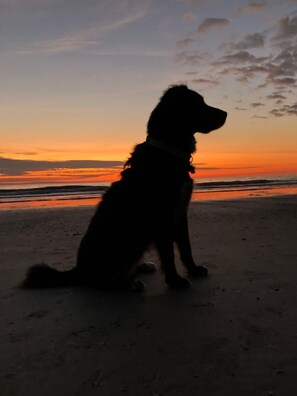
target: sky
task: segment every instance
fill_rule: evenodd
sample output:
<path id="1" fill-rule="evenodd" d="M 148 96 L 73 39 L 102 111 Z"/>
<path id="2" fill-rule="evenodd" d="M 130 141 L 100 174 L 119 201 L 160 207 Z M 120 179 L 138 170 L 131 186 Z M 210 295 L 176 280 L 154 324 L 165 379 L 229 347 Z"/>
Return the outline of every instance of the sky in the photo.
<path id="1" fill-rule="evenodd" d="M 208 135 L 196 134 L 198 150 L 194 157 L 197 178 L 230 177 L 234 178 L 281 174 L 297 174 L 297 130 L 296 126 L 297 106 L 296 86 L 297 42 L 297 0 L 120 0 L 0 0 L 0 186 L 23 185 L 38 183 L 48 184 L 110 181 L 115 180 L 134 145 L 145 140 L 147 119 L 163 93 L 171 84 L 184 83 L 204 96 L 205 102 L 228 112 L 228 118 L 224 127 Z"/>

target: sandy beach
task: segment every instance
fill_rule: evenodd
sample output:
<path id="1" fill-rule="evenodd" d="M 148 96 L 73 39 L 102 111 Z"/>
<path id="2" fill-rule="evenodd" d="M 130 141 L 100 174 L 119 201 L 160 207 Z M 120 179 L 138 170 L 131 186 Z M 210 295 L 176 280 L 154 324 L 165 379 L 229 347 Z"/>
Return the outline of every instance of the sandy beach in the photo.
<path id="1" fill-rule="evenodd" d="M 1 253 L 0 302 L 1 306 L 0 383 L 0 396 L 94 395 L 107 396 L 125 395 L 140 396 L 231 396 L 297 396 L 297 390 L 297 208 L 297 195 L 191 203 L 189 214 L 190 231 L 194 258 L 197 264 L 207 266 L 210 274 L 207 279 L 194 280 L 189 290 L 169 290 L 163 281 L 161 272 L 140 276 L 147 286 L 144 293 L 110 293 L 80 288 L 36 290 L 23 290 L 16 287 L 23 279 L 29 265 L 43 262 L 65 270 L 75 264 L 76 250 L 93 212 L 94 207 L 37 209 L 0 212 Z M 143 259 L 158 263 L 157 253 L 151 249 Z"/>

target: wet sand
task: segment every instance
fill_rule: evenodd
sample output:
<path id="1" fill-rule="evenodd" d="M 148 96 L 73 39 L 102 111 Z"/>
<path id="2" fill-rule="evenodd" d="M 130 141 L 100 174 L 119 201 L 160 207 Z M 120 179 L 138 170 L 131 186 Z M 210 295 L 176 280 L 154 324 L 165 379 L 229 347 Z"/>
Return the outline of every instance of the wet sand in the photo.
<path id="1" fill-rule="evenodd" d="M 0 250 L 1 254 L 0 301 L 1 306 L 0 381 L 0 395 L 102 395 L 195 396 L 265 395 L 297 396 L 297 286 L 297 195 L 192 203 L 189 212 L 190 231 L 194 258 L 197 264 L 207 266 L 211 275 L 206 279 L 193 281 L 189 290 L 168 290 L 160 272 L 140 276 L 147 286 L 143 294 L 123 293 L 110 293 L 80 288 L 36 290 L 23 290 L 16 288 L 30 265 L 42 262 L 64 269 L 74 266 L 77 247 L 95 208 L 82 208 L 38 209 L 0 212 Z M 158 262 L 157 253 L 151 249 L 143 259 Z"/>

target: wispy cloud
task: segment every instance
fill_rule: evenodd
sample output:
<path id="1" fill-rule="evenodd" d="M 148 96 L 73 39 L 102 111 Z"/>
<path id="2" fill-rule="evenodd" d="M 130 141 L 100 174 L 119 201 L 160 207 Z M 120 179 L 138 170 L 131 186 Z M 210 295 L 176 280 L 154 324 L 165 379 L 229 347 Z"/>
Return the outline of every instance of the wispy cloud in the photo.
<path id="1" fill-rule="evenodd" d="M 198 79 L 192 79 L 191 82 L 197 84 L 204 84 L 211 85 L 216 86 L 214 85 L 219 85 L 219 82 L 217 80 L 213 80 L 201 78 L 196 78 Z"/>
<path id="2" fill-rule="evenodd" d="M 87 30 L 67 35 L 54 39 L 52 39 L 36 42 L 30 47 L 16 51 L 20 55 L 42 55 L 47 56 L 69 52 L 77 50 L 82 48 L 101 44 L 100 41 L 94 39 L 96 29 L 87 29 Z"/>
<path id="3" fill-rule="evenodd" d="M 204 52 L 197 50 L 193 50 L 195 51 L 181 51 L 176 54 L 175 59 L 176 62 L 181 64 L 188 65 L 198 65 L 202 62 L 206 60 L 209 56 L 208 52 Z"/>
<path id="4" fill-rule="evenodd" d="M 176 55 L 176 59 L 181 65 L 198 66 L 199 70 L 206 65 L 211 67 L 211 79 L 206 75 L 190 81 L 200 83 L 208 80 L 218 83 L 228 76 L 241 83 L 252 84 L 256 82 L 258 88 L 270 88 L 274 91 L 267 95 L 267 100 L 279 105 L 278 109 L 272 109 L 271 114 L 280 117 L 286 115 L 296 115 L 296 105 L 288 103 L 297 85 L 297 14 L 293 14 L 287 17 L 279 19 L 273 27 L 263 32 L 255 32 L 233 41 L 221 43 L 218 50 L 206 55 L 195 50 L 193 42 L 190 50 L 185 49 Z M 198 27 L 202 33 L 213 27 L 224 27 L 231 21 L 227 20 L 212 20 L 208 18 Z M 248 2 L 246 7 L 250 9 L 259 10 L 265 7 L 266 2 Z M 255 100 L 250 107 L 256 108 L 262 105 L 261 101 Z M 238 111 L 244 108 L 237 108 Z"/>
<path id="5" fill-rule="evenodd" d="M 297 102 L 292 105 L 282 105 L 281 107 L 275 108 L 270 111 L 270 114 L 274 115 L 276 117 L 282 117 L 286 115 L 291 115 L 296 116 L 297 114 Z"/>
<path id="6" fill-rule="evenodd" d="M 136 47 L 130 46 L 132 47 L 121 47 L 109 49 L 100 49 L 102 48 L 94 49 L 89 49 L 87 53 L 92 55 L 109 56 L 125 56 L 134 57 L 132 56 L 141 57 L 170 57 L 174 56 L 174 51 L 170 49 L 150 48 L 140 47 Z"/>
<path id="7" fill-rule="evenodd" d="M 267 99 L 272 100 L 280 99 L 283 100 L 287 98 L 283 95 L 279 94 L 270 94 L 272 95 L 268 95 L 267 98 Z"/>
<path id="8" fill-rule="evenodd" d="M 182 21 L 188 23 L 195 21 L 197 19 L 197 15 L 196 15 L 192 13 L 187 13 L 182 16 Z"/>
<path id="9" fill-rule="evenodd" d="M 222 57 L 218 60 L 212 63 L 215 65 L 223 65 L 236 64 L 241 63 L 239 64 L 246 63 L 257 63 L 263 59 L 261 58 L 260 60 L 256 58 L 256 56 L 247 51 L 240 51 L 227 55 L 226 55 Z"/>
<path id="10" fill-rule="evenodd" d="M 120 167 L 122 167 L 123 163 L 122 161 L 107 161 L 85 160 L 57 161 L 45 161 L 25 160 L 9 159 L 11 158 L 0 157 L 0 174 L 7 176 L 19 176 L 24 175 L 30 172 L 45 171 L 61 169 L 96 169 L 107 168 L 114 169 Z"/>
<path id="11" fill-rule="evenodd" d="M 47 56 L 70 52 L 86 48 L 97 47 L 101 44 L 101 39 L 107 34 L 119 30 L 140 19 L 147 15 L 150 3 L 149 0 L 142 1 L 144 2 L 130 4 L 130 7 L 122 7 L 116 14 L 117 16 L 112 19 L 107 18 L 107 20 L 103 22 L 99 22 L 92 26 L 64 34 L 64 35 L 50 39 L 37 41 L 28 47 L 17 50 L 17 54 L 22 55 L 40 55 Z"/>
<path id="12" fill-rule="evenodd" d="M 261 33 L 252 33 L 254 34 L 247 35 L 241 40 L 240 40 L 236 42 L 230 42 L 221 44 L 220 48 L 227 51 L 240 50 L 245 50 L 253 48 L 263 48 L 265 44 L 265 35 Z"/>
<path id="13" fill-rule="evenodd" d="M 199 45 L 203 34 L 208 32 L 212 29 L 219 29 L 225 27 L 231 23 L 230 19 L 224 18 L 206 18 L 198 27 L 199 36 L 191 43 L 191 48 L 188 49 L 186 44 L 176 55 L 176 62 L 183 66 L 190 66 L 192 70 L 185 73 L 188 77 L 196 75 L 190 82 L 205 83 L 209 82 L 209 87 L 224 83 L 226 77 L 231 78 L 247 87 L 256 87 L 265 91 L 268 106 L 275 104 L 280 105 L 280 109 L 272 109 L 272 114 L 276 116 L 291 115 L 296 115 L 295 104 L 288 103 L 293 97 L 297 87 L 297 10 L 288 16 L 270 22 L 271 26 L 265 25 L 265 30 L 242 35 L 238 32 L 233 33 L 234 40 L 220 42 L 221 30 L 217 31 L 215 36 L 217 48 L 212 51 L 204 52 L 195 49 L 195 44 Z M 263 0 L 247 1 L 239 10 L 240 18 L 247 19 L 246 13 L 267 11 L 270 2 Z M 262 100 L 263 96 L 256 99 L 257 94 L 255 91 L 255 99 L 252 105 L 246 104 L 252 110 L 263 105 Z M 281 0 L 272 0 L 270 5 L 279 7 Z M 293 5 L 297 1 L 285 0 L 288 4 Z M 203 70 L 208 71 L 203 74 Z"/>
<path id="14" fill-rule="evenodd" d="M 295 39 L 297 34 L 297 14 L 296 16 L 283 18 L 279 20 L 278 27 L 278 32 L 276 36 L 274 38 L 275 41 L 284 40 Z"/>
<path id="15" fill-rule="evenodd" d="M 284 106 L 285 107 L 280 110 L 283 111 L 288 114 L 295 115 L 297 115 L 297 101 L 296 103 L 292 105 L 288 105 Z"/>
<path id="16" fill-rule="evenodd" d="M 222 18 L 206 18 L 198 27 L 197 31 L 199 34 L 203 34 L 208 32 L 209 30 L 214 29 L 222 28 L 231 23 L 232 22 L 228 19 Z"/>
<path id="17" fill-rule="evenodd" d="M 13 154 L 17 155 L 30 156 L 34 156 L 39 154 L 38 152 L 28 151 L 22 151 L 20 152 L 16 152 Z M 0 159 L 1 161 L 1 157 Z"/>
<path id="18" fill-rule="evenodd" d="M 253 108 L 257 108 L 263 106 L 264 106 L 264 104 L 259 102 L 254 102 L 252 103 L 251 104 L 252 109 Z"/>
<path id="19" fill-rule="evenodd" d="M 259 12 L 263 11 L 267 7 L 265 2 L 263 1 L 251 1 L 244 5 L 239 7 L 238 10 L 239 13 L 252 13 Z"/>
<path id="20" fill-rule="evenodd" d="M 182 48 L 186 47 L 190 44 L 194 42 L 194 40 L 190 38 L 185 38 L 187 39 L 180 40 L 176 42 L 176 44 L 178 48 Z"/>

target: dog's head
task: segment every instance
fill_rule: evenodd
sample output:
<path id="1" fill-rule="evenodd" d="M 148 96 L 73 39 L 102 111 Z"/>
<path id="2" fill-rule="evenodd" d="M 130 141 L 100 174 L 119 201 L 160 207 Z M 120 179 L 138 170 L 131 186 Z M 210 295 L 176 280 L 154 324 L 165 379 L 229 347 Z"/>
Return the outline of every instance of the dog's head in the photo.
<path id="1" fill-rule="evenodd" d="M 148 133 L 155 137 L 162 137 L 159 135 L 176 134 L 193 135 L 197 132 L 204 133 L 208 133 L 219 128 L 224 125 L 227 115 L 225 111 L 210 106 L 205 103 L 203 97 L 195 91 L 191 90 L 185 85 L 175 85 L 170 88 L 164 93 L 155 109 L 153 111 L 148 122 Z"/>

